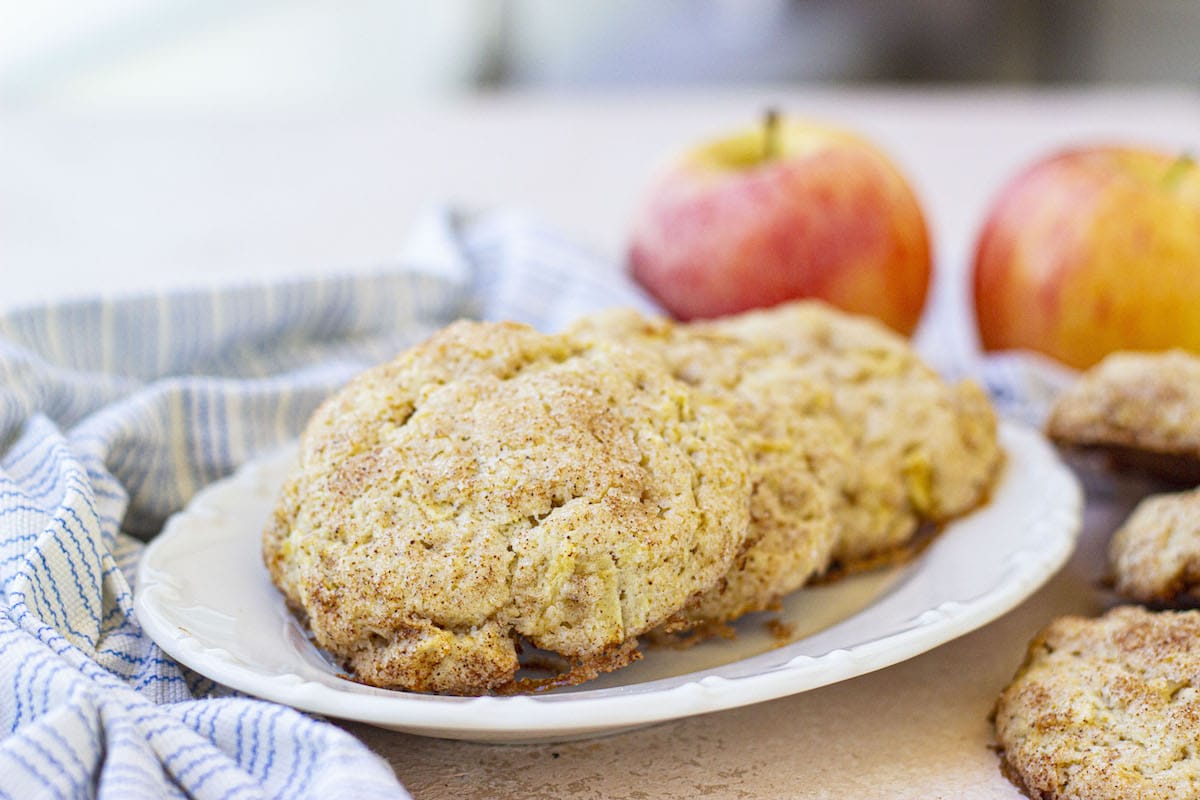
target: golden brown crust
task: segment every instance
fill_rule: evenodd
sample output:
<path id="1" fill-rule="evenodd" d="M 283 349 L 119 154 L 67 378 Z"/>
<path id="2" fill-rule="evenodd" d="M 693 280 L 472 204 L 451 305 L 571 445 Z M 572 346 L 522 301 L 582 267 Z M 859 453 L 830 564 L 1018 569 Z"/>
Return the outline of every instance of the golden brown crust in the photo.
<path id="1" fill-rule="evenodd" d="M 641 655 L 634 638 L 610 648 L 566 664 L 545 664 L 544 669 L 554 674 L 544 678 L 517 678 L 495 689 L 496 694 L 506 695 L 530 693 L 536 693 L 578 685 L 594 678 L 605 672 L 614 671 L 640 659 Z"/>
<path id="2" fill-rule="evenodd" d="M 685 326 L 643 317 L 631 311 L 610 311 L 580 320 L 573 331 L 649 348 L 665 360 L 674 375 L 701 389 L 731 416 L 749 453 L 755 488 L 746 556 L 692 615 L 694 619 L 719 622 L 769 607 L 783 595 L 822 573 L 831 560 L 842 570 L 856 570 L 904 556 L 922 521 L 941 522 L 970 511 L 985 500 L 1003 459 L 997 440 L 995 415 L 984 392 L 971 381 L 950 387 L 915 355 L 906 340 L 876 322 L 849 315 L 810 300 Z"/>
<path id="3" fill-rule="evenodd" d="M 1196 605 L 1200 600 L 1200 489 L 1186 492 L 1153 496 L 1143 499 L 1121 528 L 1114 535 L 1109 544 L 1109 558 L 1116 591 L 1125 598 L 1138 602 L 1162 605 Z"/>
<path id="4" fill-rule="evenodd" d="M 761 349 L 705 328 L 645 318 L 630 310 L 615 310 L 582 318 L 570 331 L 577 336 L 614 341 L 643 349 L 663 361 L 674 375 L 699 390 L 704 400 L 726 412 L 738 430 L 739 441 L 749 457 L 752 488 L 750 507 L 751 524 L 744 551 L 726 574 L 673 624 L 675 628 L 693 627 L 693 634 L 723 631 L 722 624 L 746 613 L 767 609 L 826 568 L 839 531 L 829 509 L 854 479 L 850 442 L 829 411 L 830 392 L 810 377 L 764 359 Z"/>
<path id="5" fill-rule="evenodd" d="M 1097 800 L 1138 797 L 1148 800 L 1198 796 L 1200 779 L 1200 612 L 1152 612 L 1136 607 L 1119 607 L 1099 618 L 1060 617 L 1035 637 L 1014 679 L 1001 694 L 993 714 L 1003 773 L 1031 798 Z"/>
<path id="6" fill-rule="evenodd" d="M 288 480 L 262 543 L 271 577 L 292 603 L 304 609 L 316 642 L 346 663 L 358 680 L 375 685 L 423 691 L 479 694 L 511 683 L 518 667 L 515 637 L 569 658 L 580 675 L 626 662 L 633 638 L 670 617 L 725 572 L 742 546 L 749 518 L 747 463 L 727 417 L 695 399 L 693 390 L 669 376 L 658 361 L 615 346 L 538 333 L 524 325 L 461 322 L 389 362 L 366 372 L 318 408 L 303 434 L 300 469 Z"/>
<path id="7" fill-rule="evenodd" d="M 984 391 L 971 380 L 949 385 L 916 355 L 906 340 L 872 319 L 845 314 L 816 301 L 802 301 L 700 324 L 704 329 L 737 339 L 761 350 L 765 361 L 827 387 L 831 394 L 830 413 L 848 435 L 857 475 L 852 486 L 837 498 L 833 510 L 842 527 L 833 559 L 848 567 L 903 548 L 923 521 L 943 522 L 973 510 L 986 499 L 1002 462 L 995 414 Z"/>
<path id="8" fill-rule="evenodd" d="M 1046 426 L 1048 435 L 1058 443 L 1073 447 L 1102 449 L 1112 453 L 1117 463 L 1152 472 L 1169 480 L 1184 481 L 1200 479 L 1200 358 L 1177 350 L 1160 353 L 1115 352 L 1086 372 L 1057 399 Z"/>

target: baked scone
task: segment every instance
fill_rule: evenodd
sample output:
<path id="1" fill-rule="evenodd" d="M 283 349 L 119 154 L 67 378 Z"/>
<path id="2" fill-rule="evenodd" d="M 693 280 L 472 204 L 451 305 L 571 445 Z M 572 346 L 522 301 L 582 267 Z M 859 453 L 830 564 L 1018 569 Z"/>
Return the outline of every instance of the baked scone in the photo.
<path id="1" fill-rule="evenodd" d="M 1113 353 L 1086 372 L 1057 399 L 1046 426 L 1048 435 L 1058 443 L 1076 447 L 1100 449 L 1109 453 L 1118 464 L 1146 470 L 1170 480 L 1193 483 L 1200 482 L 1200 357 L 1175 350 L 1159 353 L 1127 352 Z"/>
<path id="2" fill-rule="evenodd" d="M 699 331 L 735 338 L 755 348 L 774 373 L 787 371 L 828 387 L 833 396 L 828 408 L 849 436 L 857 478 L 835 503 L 834 513 L 842 525 L 833 558 L 843 566 L 851 567 L 904 551 L 922 521 L 942 522 L 972 510 L 985 500 L 1002 461 L 995 414 L 985 392 L 971 380 L 949 385 L 918 357 L 905 339 L 874 320 L 844 313 L 817 301 L 801 301 L 693 325 Z"/>
<path id="3" fill-rule="evenodd" d="M 1165 800 L 1200 796 L 1200 612 L 1153 612 L 1134 606 L 1116 608 L 1096 620 L 1070 616 L 1057 619 L 1035 637 L 1012 683 L 1001 693 L 995 711 L 995 730 L 1005 775 L 1031 798 L 1075 798 L 1081 800 Z"/>
<path id="4" fill-rule="evenodd" d="M 1125 598 L 1141 603 L 1191 605 L 1200 604 L 1200 489 L 1187 492 L 1157 495 L 1143 499 L 1109 542 L 1109 558 L 1116 591 Z"/>
<path id="5" fill-rule="evenodd" d="M 459 322 L 391 361 L 361 375 L 319 407 L 304 432 L 299 468 L 288 480 L 263 540 L 264 558 L 274 582 L 305 616 L 316 643 L 344 662 L 357 680 L 383 687 L 460 694 L 482 693 L 511 685 L 518 667 L 518 639 L 568 658 L 581 679 L 635 658 L 635 637 L 677 614 L 728 570 L 746 536 L 750 490 L 746 460 L 731 422 L 647 355 L 606 343 L 545 335 L 518 324 Z"/>
<path id="6" fill-rule="evenodd" d="M 731 418 L 749 458 L 752 492 L 750 508 L 751 523 L 744 551 L 734 566 L 686 615 L 692 622 L 727 622 L 749 612 L 764 610 L 826 568 L 839 533 L 831 508 L 855 479 L 849 440 L 830 412 L 831 394 L 827 386 L 783 363 L 776 363 L 762 349 L 710 330 L 642 316 L 636 312 L 622 309 L 598 313 L 579 320 L 570 332 L 583 337 L 600 337 L 647 350 L 664 361 L 675 376 L 702 391 L 707 402 L 715 404 Z"/>

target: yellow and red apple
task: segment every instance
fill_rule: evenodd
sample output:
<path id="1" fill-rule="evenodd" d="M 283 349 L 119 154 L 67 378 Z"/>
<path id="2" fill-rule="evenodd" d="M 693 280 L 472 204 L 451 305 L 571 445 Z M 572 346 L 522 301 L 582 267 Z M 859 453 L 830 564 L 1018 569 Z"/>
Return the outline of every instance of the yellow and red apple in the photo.
<path id="1" fill-rule="evenodd" d="M 1200 352 L 1200 168 L 1189 158 L 1138 147 L 1096 146 L 1059 153 L 1039 161 L 1012 180 L 1000 194 L 981 229 L 974 262 L 974 299 L 980 339 L 985 349 L 1032 349 L 1079 369 L 1091 366 L 1112 351 L 1123 349 L 1156 350 L 1178 347 Z"/>
<path id="2" fill-rule="evenodd" d="M 848 311 L 872 315 L 903 334 L 911 334 L 921 317 L 932 270 L 928 228 L 914 192 L 894 164 L 873 145 L 850 132 L 805 121 L 769 119 L 763 126 L 702 145 L 666 170 L 651 188 L 635 223 L 629 259 L 632 276 L 675 317 L 686 319 L 715 317 L 801 298 L 819 298 Z"/>

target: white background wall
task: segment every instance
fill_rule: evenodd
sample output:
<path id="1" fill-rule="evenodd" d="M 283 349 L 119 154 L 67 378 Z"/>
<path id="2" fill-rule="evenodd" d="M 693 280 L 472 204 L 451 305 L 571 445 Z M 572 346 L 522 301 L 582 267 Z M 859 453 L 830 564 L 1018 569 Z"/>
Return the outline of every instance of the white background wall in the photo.
<path id="1" fill-rule="evenodd" d="M 65 0 L 0 0 L 0 105 L 17 108 L 140 106 L 201 108 L 382 106 L 500 86 L 569 88 L 611 86 L 928 81 L 1168 83 L 1196 87 L 1200 73 L 1200 3 L 1189 0 L 969 0 L 909 0 L 901 4 L 856 0 L 296 0 L 98 0 L 82 3 Z"/>

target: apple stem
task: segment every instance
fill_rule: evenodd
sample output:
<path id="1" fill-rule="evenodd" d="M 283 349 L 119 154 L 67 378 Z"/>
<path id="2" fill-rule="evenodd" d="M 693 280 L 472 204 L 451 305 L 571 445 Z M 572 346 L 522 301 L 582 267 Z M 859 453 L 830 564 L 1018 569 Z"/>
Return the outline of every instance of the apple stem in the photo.
<path id="1" fill-rule="evenodd" d="M 1178 185 L 1184 174 L 1196 164 L 1196 161 L 1190 152 L 1184 151 L 1169 165 L 1162 179 L 1163 186 L 1168 189 L 1173 189 Z"/>
<path id="2" fill-rule="evenodd" d="M 763 125 L 764 137 L 763 160 L 770 161 L 777 157 L 779 153 L 778 135 L 779 121 L 779 111 L 775 108 L 768 108 L 764 114 Z"/>

